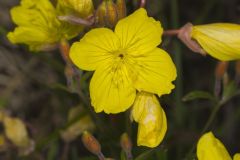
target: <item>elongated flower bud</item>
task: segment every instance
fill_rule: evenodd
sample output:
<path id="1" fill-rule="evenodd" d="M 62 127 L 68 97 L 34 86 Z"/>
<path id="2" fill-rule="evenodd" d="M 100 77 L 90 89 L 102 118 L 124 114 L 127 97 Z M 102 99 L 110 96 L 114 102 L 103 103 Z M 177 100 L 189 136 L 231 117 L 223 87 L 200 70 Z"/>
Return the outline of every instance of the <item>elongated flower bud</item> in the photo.
<path id="1" fill-rule="evenodd" d="M 96 155 L 100 155 L 101 153 L 101 146 L 96 138 L 89 133 L 90 132 L 85 131 L 84 133 L 83 131 L 82 140 L 82 141 L 85 147 L 92 153 Z"/>
<path id="2" fill-rule="evenodd" d="M 126 17 L 126 4 L 125 0 L 117 0 L 116 3 L 118 15 L 118 19 L 122 19 L 122 18 Z"/>
<path id="3" fill-rule="evenodd" d="M 121 137 L 120 144 L 121 142 L 121 146 L 123 150 L 126 154 L 126 156 L 129 158 L 127 159 L 132 159 L 132 152 L 131 154 L 132 147 L 132 143 L 127 133 L 123 133 Z"/>
<path id="4" fill-rule="evenodd" d="M 191 37 L 198 42 L 201 47 L 210 55 L 217 59 L 224 61 L 239 59 L 240 59 L 240 25 L 236 24 L 224 23 L 213 23 L 215 24 L 197 25 L 192 27 Z"/>
<path id="5" fill-rule="evenodd" d="M 96 17 L 97 15 L 97 21 L 100 26 L 106 26 L 112 28 L 115 26 L 118 20 L 118 13 L 116 4 L 111 0 L 104 0 L 99 6 L 97 10 Z"/>

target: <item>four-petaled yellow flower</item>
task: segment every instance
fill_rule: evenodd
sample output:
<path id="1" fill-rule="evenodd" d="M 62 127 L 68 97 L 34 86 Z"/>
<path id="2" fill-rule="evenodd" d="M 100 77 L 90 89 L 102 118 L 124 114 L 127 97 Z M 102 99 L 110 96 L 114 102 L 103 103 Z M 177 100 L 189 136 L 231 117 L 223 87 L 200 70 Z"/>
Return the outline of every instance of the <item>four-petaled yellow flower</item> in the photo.
<path id="1" fill-rule="evenodd" d="M 198 142 L 197 147 L 197 154 L 198 160 L 232 160 L 232 159 L 227 150 L 220 140 L 215 137 L 212 132 L 208 132 L 202 136 Z M 233 160 L 239 160 L 239 154 L 235 154 Z"/>
<path id="2" fill-rule="evenodd" d="M 205 51 L 212 56 L 217 59 L 224 61 L 232 60 L 236 59 L 240 59 L 240 25 L 235 24 L 223 23 L 214 23 L 216 24 L 199 25 L 193 26 L 192 30 L 191 37 L 196 40 Z"/>
<path id="3" fill-rule="evenodd" d="M 78 34 L 83 28 L 75 25 L 66 24 L 66 22 L 60 22 L 57 17 L 57 12 L 61 12 L 56 10 L 49 0 L 21 0 L 21 4 L 11 9 L 11 16 L 13 21 L 17 26 L 14 31 L 9 33 L 7 36 L 10 41 L 15 44 L 18 43 L 22 43 L 28 45 L 30 49 L 36 51 L 50 49 L 56 45 L 61 39 L 68 39 L 72 38 Z"/>
<path id="4" fill-rule="evenodd" d="M 73 44 L 70 51 L 70 57 L 75 65 L 84 70 L 92 71 L 96 70 L 90 82 L 90 92 L 91 102 L 96 112 L 116 113 L 125 111 L 127 109 L 132 105 L 136 96 L 136 90 L 159 94 L 159 96 L 163 94 L 169 94 L 174 87 L 172 82 L 176 77 L 176 68 L 169 55 L 163 50 L 156 47 L 160 44 L 163 30 L 159 21 L 156 21 L 152 18 L 148 17 L 145 9 L 138 9 L 134 13 L 118 22 L 113 33 L 111 29 L 103 28 L 93 29 L 84 36 L 80 41 Z"/>
<path id="5" fill-rule="evenodd" d="M 140 146 L 155 147 L 159 145 L 163 139 L 166 133 L 167 129 L 167 123 L 166 116 L 164 111 L 161 107 L 155 95 L 150 93 L 144 92 L 139 92 L 136 97 L 132 110 L 132 114 L 131 115 L 134 120 L 139 123 L 138 129 L 137 144 Z"/>

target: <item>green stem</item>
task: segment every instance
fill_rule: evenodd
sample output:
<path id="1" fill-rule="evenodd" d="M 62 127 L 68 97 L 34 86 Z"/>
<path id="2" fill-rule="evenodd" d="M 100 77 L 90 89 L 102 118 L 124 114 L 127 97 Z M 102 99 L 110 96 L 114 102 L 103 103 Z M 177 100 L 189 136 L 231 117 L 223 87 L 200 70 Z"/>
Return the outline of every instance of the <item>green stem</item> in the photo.
<path id="1" fill-rule="evenodd" d="M 201 132 L 200 136 L 198 136 L 198 137 L 188 153 L 187 154 L 186 158 L 184 159 L 189 160 L 191 159 L 191 156 L 194 151 L 196 147 L 197 142 L 201 135 L 207 131 L 213 122 L 218 112 L 222 106 L 233 98 L 239 95 L 240 95 L 240 91 L 235 92 L 233 95 L 229 96 L 231 97 L 224 98 L 219 102 L 215 105 L 206 123 Z"/>
<path id="2" fill-rule="evenodd" d="M 177 70 L 177 78 L 175 83 L 176 85 L 175 93 L 174 98 L 176 104 L 174 105 L 176 106 L 175 111 L 176 123 L 180 127 L 183 122 L 182 116 L 183 118 L 183 112 L 184 114 L 183 109 L 182 100 L 181 100 L 183 95 L 183 91 L 182 85 L 183 87 L 182 76 L 182 54 L 181 47 L 178 41 L 174 40 L 173 44 L 174 52 L 174 60 Z M 179 28 L 179 17 L 178 4 L 178 0 L 172 0 L 171 3 L 171 17 L 172 27 L 176 29 L 177 28 Z"/>

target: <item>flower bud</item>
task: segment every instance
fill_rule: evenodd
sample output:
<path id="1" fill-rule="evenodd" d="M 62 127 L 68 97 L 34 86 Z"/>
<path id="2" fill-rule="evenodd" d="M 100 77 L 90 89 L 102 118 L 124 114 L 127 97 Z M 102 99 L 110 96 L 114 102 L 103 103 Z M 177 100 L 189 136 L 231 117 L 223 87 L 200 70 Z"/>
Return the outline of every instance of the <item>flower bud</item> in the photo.
<path id="1" fill-rule="evenodd" d="M 236 24 L 224 23 L 213 23 L 215 24 L 197 25 L 192 27 L 191 35 L 192 39 L 196 40 L 198 43 L 204 50 L 206 52 L 213 57 L 219 60 L 223 61 L 227 61 L 236 59 L 240 59 L 240 38 L 239 40 L 240 34 L 240 25 Z"/>
<path id="2" fill-rule="evenodd" d="M 198 160 L 232 160 L 232 159 L 229 154 L 225 147 L 222 143 L 222 142 L 217 139 L 213 134 L 212 132 L 209 132 L 205 134 L 199 139 L 197 146 L 197 154 Z"/>
<path id="3" fill-rule="evenodd" d="M 125 17 L 126 17 L 126 4 L 125 0 L 117 0 L 116 3 L 117 8 L 118 18 L 119 20 Z"/>
<path id="4" fill-rule="evenodd" d="M 104 26 L 112 28 L 115 26 L 118 20 L 118 13 L 116 4 L 111 0 L 103 0 L 103 1 L 99 6 L 96 13 L 97 18 L 97 22 L 100 26 Z"/>
<path id="5" fill-rule="evenodd" d="M 215 72 L 215 77 L 218 79 L 224 78 L 223 77 L 228 67 L 228 62 L 219 62 L 216 67 Z"/>
<path id="6" fill-rule="evenodd" d="M 131 151 L 132 149 L 132 143 L 127 133 L 123 133 L 121 137 L 120 144 L 121 142 L 121 146 L 124 151 L 125 152 L 127 157 L 129 158 L 127 159 L 132 159 L 132 155 Z"/>
<path id="7" fill-rule="evenodd" d="M 101 146 L 96 138 L 89 133 L 90 132 L 84 131 L 82 137 L 82 141 L 85 147 L 92 153 L 96 155 L 100 155 L 101 153 Z"/>

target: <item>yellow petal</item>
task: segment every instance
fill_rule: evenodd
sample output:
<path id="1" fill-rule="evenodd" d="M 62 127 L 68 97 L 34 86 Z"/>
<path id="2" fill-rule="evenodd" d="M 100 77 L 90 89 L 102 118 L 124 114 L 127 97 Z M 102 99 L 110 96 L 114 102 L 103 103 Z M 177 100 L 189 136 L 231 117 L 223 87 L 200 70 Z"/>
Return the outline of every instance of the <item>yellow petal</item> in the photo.
<path id="1" fill-rule="evenodd" d="M 4 125 L 6 135 L 8 139 L 12 141 L 16 146 L 21 147 L 26 147 L 28 146 L 30 142 L 28 136 L 27 130 L 24 123 L 19 119 L 17 118 L 13 118 L 6 116 L 5 115 L 3 123 Z"/>
<path id="2" fill-rule="evenodd" d="M 135 121 L 139 123 L 138 129 L 138 133 L 137 144 L 140 146 L 155 147 L 159 145 L 163 139 L 167 130 L 167 123 L 166 116 L 164 111 L 161 107 L 155 95 L 149 93 L 143 92 L 139 92 L 134 103 L 132 111 L 132 116 Z"/>
<path id="3" fill-rule="evenodd" d="M 240 160 L 240 153 L 238 153 L 234 155 L 233 160 Z"/>
<path id="4" fill-rule="evenodd" d="M 197 154 L 198 160 L 232 160 L 228 152 L 225 147 L 222 143 L 222 142 L 217 139 L 213 134 L 212 132 L 208 132 L 202 136 L 198 142 L 197 147 Z"/>
<path id="5" fill-rule="evenodd" d="M 137 90 L 141 91 L 145 91 L 158 94 L 159 96 L 165 94 L 169 94 L 174 87 L 174 86 L 171 81 L 174 81 L 176 77 L 176 69 L 174 63 L 173 63 L 171 58 L 165 51 L 158 48 L 156 48 L 156 49 L 149 53 L 142 56 L 136 57 L 134 59 L 130 59 L 128 65 L 130 72 L 129 74 L 132 76 L 134 86 L 135 86 Z"/>
<path id="6" fill-rule="evenodd" d="M 119 46 L 119 41 L 115 34 L 109 29 L 105 28 L 101 28 L 99 29 L 93 29 L 89 32 L 85 34 L 85 35 L 80 41 L 73 44 L 70 51 L 70 57 L 74 64 L 78 66 L 80 68 L 86 70 L 94 70 L 105 61 L 107 61 L 111 60 L 113 56 L 112 52 L 118 50 Z"/>
<path id="7" fill-rule="evenodd" d="M 192 38 L 196 40 L 206 52 L 215 58 L 224 61 L 232 60 L 236 59 L 240 59 L 240 38 L 239 40 L 240 34 L 240 25 L 235 24 L 221 23 L 217 23 L 215 24 L 210 24 L 204 25 L 194 26 L 192 32 Z"/>
<path id="8" fill-rule="evenodd" d="M 132 87 L 132 83 L 128 77 L 128 73 L 125 66 L 117 62 L 113 62 L 109 64 L 105 63 L 103 67 L 97 69 L 94 74 L 91 80 L 90 85 L 90 93 L 92 106 L 93 106 L 96 112 L 100 112 L 103 111 L 107 113 L 117 113 L 122 112 L 129 108 L 133 103 L 135 98 L 136 92 L 134 88 Z"/>
<path id="9" fill-rule="evenodd" d="M 118 36 L 120 40 L 122 48 L 127 49 L 128 53 L 134 55 L 139 55 L 143 53 L 145 53 L 152 50 L 156 47 L 161 43 L 161 38 L 163 30 L 159 21 L 156 21 L 152 18 L 147 16 L 147 13 L 145 9 L 141 8 L 134 12 L 134 13 L 123 19 L 118 22 L 115 29 L 115 32 Z"/>

